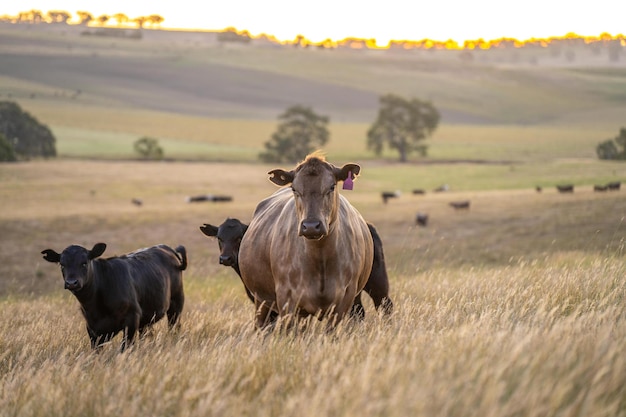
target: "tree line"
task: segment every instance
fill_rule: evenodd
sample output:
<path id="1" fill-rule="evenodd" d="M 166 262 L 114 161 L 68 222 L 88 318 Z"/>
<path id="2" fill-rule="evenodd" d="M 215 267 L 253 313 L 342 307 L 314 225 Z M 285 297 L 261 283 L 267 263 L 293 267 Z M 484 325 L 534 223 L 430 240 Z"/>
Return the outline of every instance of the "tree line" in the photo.
<path id="1" fill-rule="evenodd" d="M 92 23 L 97 23 L 103 26 L 108 23 L 113 19 L 120 26 L 130 23 L 136 24 L 139 28 L 143 28 L 145 24 L 149 24 L 153 27 L 159 25 L 166 19 L 158 14 L 154 14 L 132 18 L 123 13 L 107 14 L 96 16 L 86 11 L 77 11 L 76 14 L 79 20 L 79 25 L 86 26 Z M 16 23 L 53 23 L 68 24 L 68 21 L 72 19 L 72 14 L 66 11 L 56 10 L 49 11 L 45 14 L 39 10 L 35 9 L 23 12 L 20 12 L 15 19 Z"/>

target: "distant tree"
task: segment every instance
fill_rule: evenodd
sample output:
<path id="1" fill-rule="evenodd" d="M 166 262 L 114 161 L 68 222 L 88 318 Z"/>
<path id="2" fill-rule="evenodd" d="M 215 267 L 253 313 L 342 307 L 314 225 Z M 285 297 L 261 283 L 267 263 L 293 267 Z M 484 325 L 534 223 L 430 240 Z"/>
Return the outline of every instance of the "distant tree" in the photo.
<path id="1" fill-rule="evenodd" d="M 112 16 L 117 22 L 119 27 L 120 26 L 121 26 L 129 21 L 129 20 L 128 16 L 123 13 L 117 13 Z"/>
<path id="2" fill-rule="evenodd" d="M 18 104 L 10 101 L 4 101 L 0 103 L 0 132 L 9 142 L 12 146 L 17 156 L 26 158 L 39 156 L 46 157 L 52 157 L 56 156 L 56 150 L 55 145 L 56 139 L 48 127 L 40 122 L 28 113 L 22 110 Z"/>
<path id="3" fill-rule="evenodd" d="M 16 161 L 17 159 L 14 148 L 13 148 L 12 144 L 8 141 L 4 135 L 0 133 L 0 162 L 9 162 Z"/>
<path id="4" fill-rule="evenodd" d="M 437 127 L 440 119 L 440 115 L 437 109 L 429 102 L 413 98 L 409 100 L 393 94 L 388 94 L 380 97 L 380 107 L 377 119 L 367 132 L 367 148 L 374 151 L 379 156 L 382 152 L 384 145 L 399 152 L 400 162 L 406 162 L 409 154 L 413 152 L 417 152 L 425 157 L 427 153 L 427 146 L 420 143 L 424 139 L 431 135 Z"/>
<path id="5" fill-rule="evenodd" d="M 48 15 L 50 22 L 54 23 L 58 23 L 67 24 L 67 21 L 71 18 L 71 14 L 66 11 L 48 11 L 47 15 Z"/>
<path id="6" fill-rule="evenodd" d="M 626 128 L 621 128 L 619 134 L 615 138 L 604 141 L 597 145 L 596 150 L 599 159 L 610 160 L 626 160 Z"/>
<path id="7" fill-rule="evenodd" d="M 148 20 L 148 17 L 142 16 L 140 16 L 133 19 L 131 20 L 135 23 L 136 23 L 139 29 L 142 29 L 145 24 Z"/>
<path id="8" fill-rule="evenodd" d="M 44 21 L 44 16 L 42 12 L 38 10 L 34 9 L 31 10 L 26 12 L 21 12 L 19 13 L 18 22 L 40 23 Z"/>
<path id="9" fill-rule="evenodd" d="M 110 20 L 110 16 L 103 14 L 104 15 L 100 15 L 97 19 L 101 26 L 103 26 Z"/>
<path id="10" fill-rule="evenodd" d="M 92 14 L 88 12 L 84 11 L 77 11 L 76 13 L 80 20 L 80 25 L 87 26 L 90 22 L 94 20 L 94 18 Z"/>
<path id="11" fill-rule="evenodd" d="M 258 155 L 263 162 L 280 162 L 295 163 L 300 161 L 313 151 L 322 147 L 328 142 L 330 135 L 328 128 L 329 118 L 315 113 L 311 108 L 297 105 L 288 108 L 279 118 L 280 122 L 276 132 L 272 134 L 271 139 L 264 144 L 266 151 Z"/>
<path id="12" fill-rule="evenodd" d="M 238 32 L 236 28 L 228 27 L 222 31 L 217 34 L 217 40 L 220 42 L 232 42 L 249 43 L 251 40 L 248 31 Z"/>
<path id="13" fill-rule="evenodd" d="M 134 150 L 144 159 L 159 160 L 163 158 L 164 153 L 162 148 L 160 147 L 157 139 L 150 137 L 145 136 L 134 142 Z"/>
<path id="14" fill-rule="evenodd" d="M 147 17 L 147 18 L 151 25 L 152 26 L 159 25 L 165 20 L 162 16 L 155 14 L 153 14 Z"/>

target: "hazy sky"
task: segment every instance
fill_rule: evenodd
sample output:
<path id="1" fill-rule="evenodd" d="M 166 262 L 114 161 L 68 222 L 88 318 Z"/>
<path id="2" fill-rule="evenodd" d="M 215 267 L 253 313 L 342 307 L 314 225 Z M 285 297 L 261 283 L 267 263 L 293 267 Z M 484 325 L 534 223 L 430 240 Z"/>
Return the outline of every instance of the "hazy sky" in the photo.
<path id="1" fill-rule="evenodd" d="M 165 18 L 162 28 L 191 28 L 217 30 L 232 26 L 240 30 L 248 29 L 253 36 L 262 33 L 271 34 L 282 40 L 290 40 L 301 34 L 314 41 L 320 41 L 328 37 L 338 40 L 347 37 L 376 38 L 379 45 L 385 45 L 389 39 L 417 40 L 427 38 L 438 40 L 454 39 L 459 43 L 467 39 L 511 37 L 523 40 L 533 37 L 561 36 L 571 31 L 586 36 L 596 36 L 605 31 L 613 35 L 626 32 L 626 0 L 597 1 L 563 0 L 531 0 L 519 1 L 497 0 L 389 0 L 379 1 L 357 0 L 330 0 L 304 1 L 282 0 L 217 0 L 204 2 L 196 0 L 122 0 L 22 0 L 0 5 L 0 14 L 15 15 L 19 12 L 37 9 L 45 13 L 50 10 L 65 10 L 75 16 L 76 10 L 87 11 L 94 15 L 124 13 L 130 18 L 158 13 Z"/>

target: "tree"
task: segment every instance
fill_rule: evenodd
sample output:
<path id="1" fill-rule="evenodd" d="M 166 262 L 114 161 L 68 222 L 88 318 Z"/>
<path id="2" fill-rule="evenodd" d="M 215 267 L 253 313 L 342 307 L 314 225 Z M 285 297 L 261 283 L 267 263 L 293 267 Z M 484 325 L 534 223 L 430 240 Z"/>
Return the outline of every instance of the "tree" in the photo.
<path id="1" fill-rule="evenodd" d="M 107 23 L 110 18 L 110 16 L 103 14 L 98 17 L 97 20 L 100 24 L 102 26 L 103 26 Z"/>
<path id="2" fill-rule="evenodd" d="M 120 26 L 121 26 L 128 22 L 129 20 L 128 16 L 123 13 L 117 13 L 112 16 L 117 22 L 119 27 Z"/>
<path id="3" fill-rule="evenodd" d="M 40 122 L 28 113 L 23 111 L 17 103 L 6 101 L 0 102 L 0 132 L 9 142 L 12 146 L 17 156 L 26 158 L 39 156 L 48 157 L 52 157 L 56 156 L 56 150 L 55 145 L 56 139 L 48 127 Z"/>
<path id="4" fill-rule="evenodd" d="M 280 123 L 276 132 L 272 134 L 271 139 L 264 144 L 266 151 L 258 155 L 262 161 L 269 162 L 282 162 L 295 163 L 300 161 L 313 151 L 323 146 L 328 142 L 330 135 L 328 128 L 329 118 L 315 113 L 311 108 L 299 105 L 295 105 L 287 109 L 284 113 L 279 116 Z"/>
<path id="5" fill-rule="evenodd" d="M 406 162 L 409 154 L 413 152 L 418 152 L 425 157 L 427 153 L 427 146 L 420 143 L 424 139 L 431 135 L 437 127 L 440 119 L 440 115 L 436 108 L 429 102 L 413 98 L 409 100 L 393 94 L 388 94 L 380 97 L 380 107 L 377 119 L 367 132 L 367 148 L 374 151 L 377 155 L 381 154 L 385 143 L 389 148 L 397 150 L 400 154 L 399 158 L 401 162 Z"/>
<path id="6" fill-rule="evenodd" d="M 6 138 L 3 134 L 0 133 L 0 162 L 9 162 L 16 161 L 17 159 L 14 149 L 12 145 Z"/>
<path id="7" fill-rule="evenodd" d="M 153 14 L 149 16 L 148 15 L 147 19 L 150 23 L 153 28 L 155 25 L 159 25 L 165 20 L 162 16 L 155 14 Z"/>
<path id="8" fill-rule="evenodd" d="M 47 14 L 51 23 L 58 23 L 67 24 L 67 21 L 71 18 L 71 14 L 66 11 L 48 11 L 48 13 Z"/>
<path id="9" fill-rule="evenodd" d="M 148 21 L 148 17 L 142 16 L 140 16 L 133 19 L 131 20 L 135 23 L 136 23 L 139 29 L 143 29 L 144 24 Z"/>
<path id="10" fill-rule="evenodd" d="M 134 142 L 134 150 L 144 159 L 159 160 L 163 158 L 163 149 L 159 145 L 157 139 L 145 136 Z"/>
<path id="11" fill-rule="evenodd" d="M 83 26 L 87 26 L 94 18 L 92 14 L 88 12 L 84 11 L 76 11 L 77 15 L 79 18 L 80 22 L 79 24 Z"/>
<path id="12" fill-rule="evenodd" d="M 596 152 L 599 159 L 608 160 L 626 160 L 626 128 L 621 128 L 619 134 L 613 139 L 609 139 L 598 144 L 596 148 Z"/>

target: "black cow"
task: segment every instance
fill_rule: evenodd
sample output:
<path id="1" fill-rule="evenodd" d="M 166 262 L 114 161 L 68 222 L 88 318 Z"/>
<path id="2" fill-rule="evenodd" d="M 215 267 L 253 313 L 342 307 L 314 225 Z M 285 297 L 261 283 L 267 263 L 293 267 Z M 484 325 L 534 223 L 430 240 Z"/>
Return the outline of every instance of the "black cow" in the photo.
<path id="1" fill-rule="evenodd" d="M 416 216 L 416 225 L 424 227 L 426 227 L 428 222 L 429 217 L 428 214 L 418 212 Z"/>
<path id="2" fill-rule="evenodd" d="M 170 328 L 176 324 L 183 309 L 184 300 L 182 272 L 187 266 L 186 249 L 180 245 L 175 250 L 163 244 L 139 250 L 122 256 L 103 259 L 97 259 L 106 250 L 106 244 L 98 243 L 90 250 L 77 245 L 69 246 L 60 254 L 50 248 L 41 252 L 45 260 L 60 264 L 66 290 L 70 290 L 79 301 L 85 319 L 92 348 L 97 348 L 111 339 L 120 331 L 124 332 L 121 350 L 132 343 L 136 332 L 142 333 L 148 327 L 167 315 Z"/>
<path id="3" fill-rule="evenodd" d="M 613 182 L 610 182 L 606 185 L 609 191 L 613 191 L 620 190 L 621 184 L 621 182 L 617 181 Z"/>
<path id="4" fill-rule="evenodd" d="M 382 199 L 384 204 L 387 204 L 388 200 L 392 198 L 397 198 L 400 196 L 400 192 L 398 191 L 390 192 L 392 191 L 383 191 L 381 194 Z"/>
<path id="5" fill-rule="evenodd" d="M 470 202 L 469 200 L 466 200 L 462 201 L 451 202 L 448 204 L 456 210 L 461 209 L 469 209 L 470 207 Z"/>
<path id="6" fill-rule="evenodd" d="M 229 202 L 233 200 L 232 196 L 207 194 L 205 195 L 201 195 L 191 196 L 187 197 L 187 203 L 202 202 Z"/>
<path id="7" fill-rule="evenodd" d="M 221 225 L 217 226 L 206 224 L 199 227 L 203 234 L 210 237 L 217 237 L 220 252 L 219 263 L 223 265 L 232 267 L 241 279 L 241 276 L 238 261 L 239 246 L 248 226 L 235 218 L 227 218 Z M 250 300 L 254 302 L 254 297 L 248 289 L 244 286 L 247 295 Z"/>
<path id="8" fill-rule="evenodd" d="M 201 232 L 210 237 L 217 237 L 220 250 L 219 264 L 232 267 L 241 278 L 238 261 L 239 246 L 248 226 L 237 219 L 227 218 L 219 227 L 207 223 L 200 227 Z M 368 227 L 372 236 L 374 244 L 374 257 L 372 270 L 364 289 L 371 297 L 377 310 L 382 310 L 387 315 L 393 312 L 393 304 L 389 296 L 389 284 L 384 257 L 382 241 L 374 226 L 368 223 Z M 365 315 L 359 293 L 352 308 L 351 315 L 361 318 Z M 254 297 L 244 285 L 248 298 L 254 302 Z M 277 313 L 272 312 L 271 322 L 277 318 Z"/>
<path id="9" fill-rule="evenodd" d="M 557 185 L 556 187 L 558 192 L 561 193 L 573 193 L 574 191 L 574 185 L 572 184 L 567 184 L 565 185 Z"/>
<path id="10" fill-rule="evenodd" d="M 608 190 L 608 186 L 606 185 L 596 185 L 598 184 L 594 185 L 593 190 L 596 192 L 603 192 Z"/>

